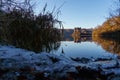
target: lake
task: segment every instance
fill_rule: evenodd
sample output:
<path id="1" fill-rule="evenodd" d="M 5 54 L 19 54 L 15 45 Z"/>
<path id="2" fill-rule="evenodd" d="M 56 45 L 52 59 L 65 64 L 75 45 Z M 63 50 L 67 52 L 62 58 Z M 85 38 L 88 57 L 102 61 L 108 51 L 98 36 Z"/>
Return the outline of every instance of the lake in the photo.
<path id="1" fill-rule="evenodd" d="M 112 57 L 116 55 L 119 55 L 120 53 L 120 40 L 117 39 L 117 41 L 115 40 L 110 40 L 109 38 L 109 40 L 101 38 L 99 38 L 93 37 L 95 38 L 89 37 L 82 37 L 82 38 L 75 40 L 77 39 L 70 39 L 72 38 L 68 39 L 68 38 L 63 40 L 62 42 L 61 40 L 61 44 L 59 48 L 55 52 L 51 52 L 51 53 L 55 53 L 56 54 L 57 52 L 57 55 L 62 55 L 60 54 L 67 56 L 67 57 L 76 58 L 84 58 L 82 57 L 89 58 L 108 58 Z"/>

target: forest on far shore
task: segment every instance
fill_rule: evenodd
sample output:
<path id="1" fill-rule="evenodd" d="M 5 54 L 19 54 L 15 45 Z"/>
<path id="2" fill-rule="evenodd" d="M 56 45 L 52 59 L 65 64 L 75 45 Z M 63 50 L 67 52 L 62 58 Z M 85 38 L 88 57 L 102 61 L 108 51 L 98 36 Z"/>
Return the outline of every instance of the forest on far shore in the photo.
<path id="1" fill-rule="evenodd" d="M 116 3 L 117 8 L 116 8 L 114 12 L 113 10 L 110 14 L 110 17 L 108 18 L 107 19 L 103 24 L 98 26 L 93 30 L 92 35 L 95 36 L 106 36 L 110 35 L 111 36 L 115 36 L 120 35 L 120 0 L 117 0 Z"/>

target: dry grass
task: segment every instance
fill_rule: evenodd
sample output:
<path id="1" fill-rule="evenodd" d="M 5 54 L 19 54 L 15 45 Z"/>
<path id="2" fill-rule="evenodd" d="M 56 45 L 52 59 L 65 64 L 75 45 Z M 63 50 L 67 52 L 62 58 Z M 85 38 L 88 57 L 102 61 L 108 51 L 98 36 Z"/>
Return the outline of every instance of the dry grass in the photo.
<path id="1" fill-rule="evenodd" d="M 60 43 L 55 43 L 60 41 L 61 37 L 60 29 L 57 28 L 61 28 L 61 21 L 57 20 L 53 15 L 52 13 L 48 13 L 48 12 L 41 13 L 37 16 L 36 16 L 31 12 L 27 12 L 23 10 L 17 9 L 12 9 L 14 10 L 9 13 L 5 13 L 4 17 L 8 19 L 5 20 L 3 17 L 4 20 L 1 27 L 0 32 L 1 30 L 1 35 L 2 41 L 7 42 L 5 43 L 13 45 L 17 47 L 23 48 L 37 52 L 41 51 L 45 51 L 49 52 L 51 49 L 55 49 L 59 47 L 60 45 Z M 5 25 L 8 24 L 10 25 Z M 56 25 L 57 23 L 57 27 Z M 59 27 L 58 25 L 59 23 Z"/>

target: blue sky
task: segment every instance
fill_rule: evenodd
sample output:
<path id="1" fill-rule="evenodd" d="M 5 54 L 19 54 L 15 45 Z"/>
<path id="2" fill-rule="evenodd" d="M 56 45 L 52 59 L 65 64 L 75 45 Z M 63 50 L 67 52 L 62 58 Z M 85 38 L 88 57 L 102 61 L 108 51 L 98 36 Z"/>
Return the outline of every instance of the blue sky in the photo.
<path id="1" fill-rule="evenodd" d="M 41 11 L 46 2 L 48 6 L 47 7 L 48 10 L 51 11 L 52 11 L 53 7 L 56 6 L 56 10 L 58 8 L 64 3 L 64 5 L 60 8 L 61 12 L 61 14 L 59 16 L 59 20 L 63 21 L 64 28 L 72 28 L 76 27 L 89 28 L 93 28 L 97 26 L 97 25 L 101 25 L 106 19 L 109 15 L 109 13 L 111 10 L 113 6 L 114 0 L 35 0 L 37 1 L 36 4 L 35 10 L 36 14 L 40 12 L 38 11 Z"/>

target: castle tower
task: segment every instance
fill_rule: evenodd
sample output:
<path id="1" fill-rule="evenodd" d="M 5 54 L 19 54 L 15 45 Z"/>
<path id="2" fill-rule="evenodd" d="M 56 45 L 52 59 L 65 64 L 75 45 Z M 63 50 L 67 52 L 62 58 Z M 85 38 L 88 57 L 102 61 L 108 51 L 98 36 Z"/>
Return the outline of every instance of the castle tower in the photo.
<path id="1" fill-rule="evenodd" d="M 72 37 L 74 38 L 74 42 L 79 42 L 80 40 L 81 32 L 81 28 L 77 27 L 75 28 L 74 29 L 74 33 L 73 31 Z"/>

